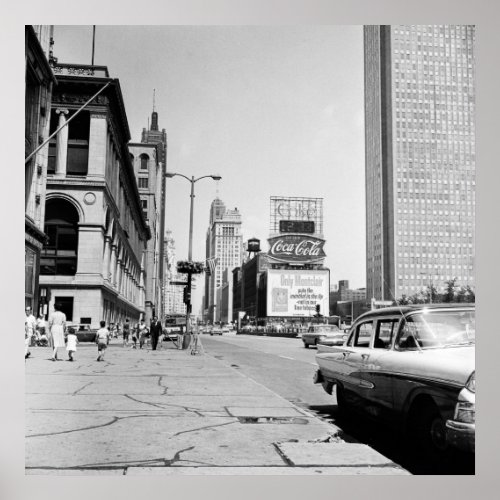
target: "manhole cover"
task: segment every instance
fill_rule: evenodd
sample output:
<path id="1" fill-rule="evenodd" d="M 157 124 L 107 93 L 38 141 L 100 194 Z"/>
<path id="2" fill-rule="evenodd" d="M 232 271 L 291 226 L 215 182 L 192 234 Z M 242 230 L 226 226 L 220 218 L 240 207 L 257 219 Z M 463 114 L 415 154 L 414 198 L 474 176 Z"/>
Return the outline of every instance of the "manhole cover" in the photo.
<path id="1" fill-rule="evenodd" d="M 237 417 L 240 423 L 251 424 L 303 424 L 301 425 L 308 424 L 308 420 L 304 418 L 290 417 Z"/>

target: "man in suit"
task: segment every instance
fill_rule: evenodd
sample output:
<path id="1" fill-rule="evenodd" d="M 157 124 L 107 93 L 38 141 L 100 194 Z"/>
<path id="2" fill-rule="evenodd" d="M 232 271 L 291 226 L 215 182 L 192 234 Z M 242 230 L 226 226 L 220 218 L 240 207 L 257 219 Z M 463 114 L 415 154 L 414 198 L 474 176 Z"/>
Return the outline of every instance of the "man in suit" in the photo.
<path id="1" fill-rule="evenodd" d="M 156 316 L 154 316 L 151 323 L 150 329 L 152 350 L 156 350 L 159 338 L 162 332 L 162 327 L 161 323 Z"/>

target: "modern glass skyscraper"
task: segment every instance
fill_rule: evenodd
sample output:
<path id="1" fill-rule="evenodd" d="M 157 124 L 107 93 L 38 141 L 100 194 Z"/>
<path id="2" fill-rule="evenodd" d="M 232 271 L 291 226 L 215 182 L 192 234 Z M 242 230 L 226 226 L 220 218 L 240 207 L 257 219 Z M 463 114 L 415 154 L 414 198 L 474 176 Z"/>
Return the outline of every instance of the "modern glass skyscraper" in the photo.
<path id="1" fill-rule="evenodd" d="M 475 27 L 466 25 L 364 26 L 365 79 L 366 201 L 367 227 L 366 269 L 367 275 L 367 299 L 388 300 L 414 294 L 431 284 L 439 289 L 449 280 L 457 277 L 457 285 L 474 287 L 475 223 Z"/>

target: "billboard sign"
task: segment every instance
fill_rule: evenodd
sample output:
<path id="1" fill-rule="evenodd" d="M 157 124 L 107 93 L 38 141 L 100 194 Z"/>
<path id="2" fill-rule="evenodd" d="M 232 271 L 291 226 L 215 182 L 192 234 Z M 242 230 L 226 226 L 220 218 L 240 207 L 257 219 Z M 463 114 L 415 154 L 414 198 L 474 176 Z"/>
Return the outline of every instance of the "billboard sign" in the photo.
<path id="1" fill-rule="evenodd" d="M 308 263 L 317 262 L 325 258 L 325 253 L 323 249 L 325 240 L 313 236 L 294 234 L 285 234 L 268 239 L 270 247 L 268 253 L 270 257 L 276 260 L 287 263 L 294 262 Z"/>
<path id="2" fill-rule="evenodd" d="M 319 303 L 321 315 L 329 315 L 329 270 L 287 270 L 269 269 L 267 272 L 267 316 L 298 317 L 313 317 L 316 313 L 316 307 Z"/>
<path id="3" fill-rule="evenodd" d="M 313 234 L 321 237 L 323 233 L 323 198 L 290 197 L 276 196 L 271 196 L 270 201 L 270 234 L 275 235 L 281 233 L 300 233 Z"/>

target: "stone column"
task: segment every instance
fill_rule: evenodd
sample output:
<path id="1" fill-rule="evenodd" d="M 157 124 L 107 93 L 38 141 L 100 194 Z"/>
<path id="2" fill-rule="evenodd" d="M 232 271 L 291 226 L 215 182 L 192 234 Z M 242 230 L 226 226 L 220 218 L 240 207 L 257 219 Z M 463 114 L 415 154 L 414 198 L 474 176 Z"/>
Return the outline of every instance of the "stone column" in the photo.
<path id="1" fill-rule="evenodd" d="M 118 257 L 117 261 L 116 272 L 115 282 L 115 286 L 119 293 L 121 293 L 121 289 L 122 275 L 124 265 L 122 259 Z"/>
<path id="2" fill-rule="evenodd" d="M 102 272 L 103 274 L 103 278 L 105 281 L 109 281 L 110 274 L 109 272 L 111 248 L 111 237 L 107 235 L 104 238 L 104 249 L 103 264 L 103 268 Z"/>
<path id="3" fill-rule="evenodd" d="M 87 177 L 100 178 L 104 178 L 106 174 L 106 167 L 108 143 L 108 131 L 106 114 L 102 113 L 91 113 L 90 118 L 89 149 L 88 170 Z"/>
<path id="4" fill-rule="evenodd" d="M 56 164 L 55 175 L 59 177 L 66 177 L 67 165 L 68 137 L 68 124 L 61 129 L 57 135 L 56 150 Z M 59 119 L 58 128 L 62 127 L 66 122 L 66 116 L 69 112 L 68 109 L 56 109 L 56 113 L 59 114 Z"/>
<path id="5" fill-rule="evenodd" d="M 112 285 L 115 286 L 116 280 L 116 275 L 117 257 L 116 253 L 117 249 L 117 245 L 112 243 L 111 248 L 110 266 L 109 275 L 109 280 Z"/>

